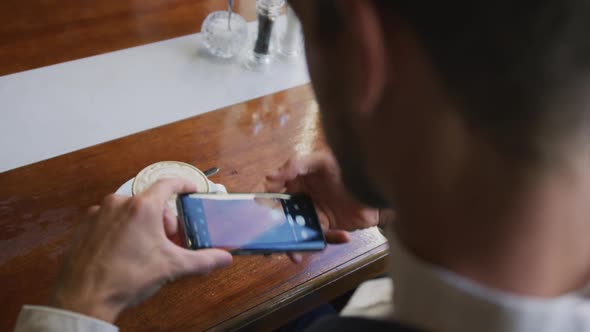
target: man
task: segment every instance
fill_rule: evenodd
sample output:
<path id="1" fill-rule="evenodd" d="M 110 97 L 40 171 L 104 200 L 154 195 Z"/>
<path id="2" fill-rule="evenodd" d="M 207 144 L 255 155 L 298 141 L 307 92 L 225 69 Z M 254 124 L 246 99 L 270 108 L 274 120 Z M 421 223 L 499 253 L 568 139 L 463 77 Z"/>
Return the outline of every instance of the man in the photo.
<path id="1" fill-rule="evenodd" d="M 321 211 L 331 239 L 342 243 L 347 236 L 337 229 L 351 230 L 376 224 L 377 211 L 365 207 L 395 206 L 397 219 L 387 231 L 391 246 L 394 310 L 381 320 L 339 319 L 325 321 L 311 330 L 319 331 L 361 329 L 403 330 L 399 323 L 410 329 L 447 331 L 590 331 L 590 304 L 580 292 L 590 280 L 590 203 L 589 107 L 590 77 L 590 2 L 578 0 L 495 1 L 341 0 L 299 0 L 291 2 L 304 27 L 310 72 L 322 114 L 327 137 L 340 169 L 326 155 L 290 163 L 268 178 L 268 190 L 299 189 L 310 191 Z M 112 197 L 90 213 L 89 229 L 70 259 L 56 293 L 55 307 L 113 322 L 120 311 L 148 295 L 161 284 L 188 273 L 202 273 L 230 263 L 232 257 L 221 251 L 187 252 L 167 242 L 166 236 L 175 233 L 175 222 L 163 217 L 162 204 L 171 193 L 194 190 L 189 185 L 175 181 L 160 183 L 142 197 L 130 199 Z M 19 323 L 22 327 L 33 321 L 67 320 L 80 327 L 105 324 L 51 309 L 29 308 L 22 312 Z M 134 265 L 134 257 L 149 240 L 156 254 L 145 257 L 141 267 Z M 348 196 L 338 181 L 339 177 L 358 201 Z M 153 226 L 136 234 L 139 221 Z"/>

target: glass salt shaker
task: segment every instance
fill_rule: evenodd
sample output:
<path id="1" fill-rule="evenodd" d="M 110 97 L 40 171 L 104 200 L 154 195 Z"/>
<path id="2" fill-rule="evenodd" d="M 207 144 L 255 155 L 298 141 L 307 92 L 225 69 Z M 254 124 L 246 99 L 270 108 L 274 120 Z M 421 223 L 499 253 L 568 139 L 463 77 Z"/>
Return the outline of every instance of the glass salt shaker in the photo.
<path id="1" fill-rule="evenodd" d="M 233 12 L 233 8 L 234 0 L 228 0 L 228 11 L 217 11 L 209 14 L 202 25 L 203 43 L 206 49 L 214 56 L 226 59 L 234 58 L 244 48 L 248 35 L 248 27 L 246 22 L 243 17 Z"/>

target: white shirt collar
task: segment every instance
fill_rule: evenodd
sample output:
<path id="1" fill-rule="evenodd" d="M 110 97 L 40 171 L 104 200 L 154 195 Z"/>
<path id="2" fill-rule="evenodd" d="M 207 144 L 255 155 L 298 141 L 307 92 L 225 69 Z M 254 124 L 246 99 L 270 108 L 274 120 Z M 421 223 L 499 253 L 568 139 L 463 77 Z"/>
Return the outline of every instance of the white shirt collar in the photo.
<path id="1" fill-rule="evenodd" d="M 486 287 L 436 266 L 420 261 L 395 241 L 390 241 L 390 252 L 393 264 L 394 301 L 394 318 L 401 322 L 427 331 L 460 332 L 517 331 L 521 332 L 590 331 L 590 301 L 578 293 L 566 295 L 551 299 L 545 299 L 520 296 Z"/>

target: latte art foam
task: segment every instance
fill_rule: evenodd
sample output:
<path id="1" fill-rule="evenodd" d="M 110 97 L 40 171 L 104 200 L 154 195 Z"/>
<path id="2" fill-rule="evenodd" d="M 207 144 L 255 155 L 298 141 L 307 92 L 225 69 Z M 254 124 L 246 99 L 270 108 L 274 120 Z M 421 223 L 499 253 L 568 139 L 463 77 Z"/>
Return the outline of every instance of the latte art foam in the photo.
<path id="1" fill-rule="evenodd" d="M 147 189 L 156 182 L 161 179 L 178 178 L 185 179 L 195 184 L 198 189 L 198 192 L 209 192 L 209 183 L 206 176 L 197 168 L 187 163 L 172 161 L 162 161 L 148 166 L 138 173 L 133 182 L 132 191 L 133 195 L 138 195 Z M 167 202 L 167 207 L 177 215 L 176 202 L 176 195 Z"/>

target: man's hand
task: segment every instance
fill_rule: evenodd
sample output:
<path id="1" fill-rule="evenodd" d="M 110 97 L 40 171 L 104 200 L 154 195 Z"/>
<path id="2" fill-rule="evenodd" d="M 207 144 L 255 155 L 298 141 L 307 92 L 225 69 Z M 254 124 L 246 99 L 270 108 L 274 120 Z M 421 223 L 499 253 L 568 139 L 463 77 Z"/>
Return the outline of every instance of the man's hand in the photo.
<path id="1" fill-rule="evenodd" d="M 122 310 L 151 296 L 164 284 L 186 275 L 207 273 L 215 269 L 229 265 L 233 259 L 229 253 L 216 249 L 193 251 L 179 247 L 170 240 L 178 231 L 178 222 L 165 207 L 166 202 L 173 194 L 196 191 L 194 185 L 183 180 L 161 180 L 141 194 L 132 198 L 113 195 L 107 197 L 101 206 L 91 208 L 79 238 L 72 248 L 63 270 L 55 295 L 55 306 L 95 317 L 112 323 Z"/>
<path id="2" fill-rule="evenodd" d="M 339 166 L 331 154 L 322 152 L 323 153 L 315 153 L 301 159 L 288 161 L 277 171 L 266 178 L 265 188 L 266 192 L 281 192 L 306 193 L 310 195 L 314 201 L 317 212 L 328 242 L 333 243 L 344 243 L 349 241 L 350 237 L 346 231 L 351 231 L 370 227 L 378 225 L 379 219 L 379 211 L 365 206 L 357 201 L 345 188 L 341 180 Z"/>

